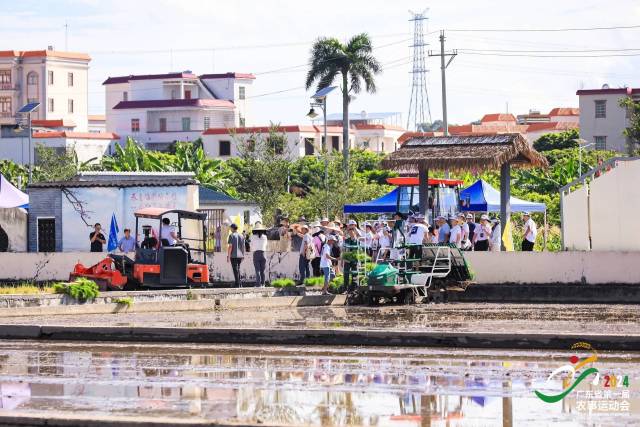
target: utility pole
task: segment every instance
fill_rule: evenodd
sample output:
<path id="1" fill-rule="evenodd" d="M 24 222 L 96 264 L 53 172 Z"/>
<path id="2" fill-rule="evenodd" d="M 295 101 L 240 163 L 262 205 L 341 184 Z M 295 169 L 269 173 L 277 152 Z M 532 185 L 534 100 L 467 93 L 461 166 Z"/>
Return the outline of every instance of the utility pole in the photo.
<path id="1" fill-rule="evenodd" d="M 448 137 L 448 126 L 446 82 L 446 69 L 457 54 L 457 49 L 450 52 L 445 52 L 445 34 L 444 30 L 441 30 L 439 39 L 441 48 L 439 53 L 434 53 L 429 50 L 428 56 L 432 57 L 435 56 L 440 56 L 441 60 L 441 70 L 442 92 L 442 102 L 443 124 L 443 135 Z M 450 56 L 449 60 L 445 64 L 445 57 Z"/>
<path id="2" fill-rule="evenodd" d="M 64 24 L 65 30 L 65 51 L 68 51 L 68 32 L 69 26 L 67 22 L 65 20 L 65 26 Z"/>

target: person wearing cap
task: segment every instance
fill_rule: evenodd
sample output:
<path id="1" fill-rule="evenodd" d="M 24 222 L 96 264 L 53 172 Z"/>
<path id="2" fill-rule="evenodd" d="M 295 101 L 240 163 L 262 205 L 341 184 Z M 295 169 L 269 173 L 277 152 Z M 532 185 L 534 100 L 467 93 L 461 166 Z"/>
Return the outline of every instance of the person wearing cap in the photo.
<path id="1" fill-rule="evenodd" d="M 482 214 L 480 218 L 480 224 L 476 226 L 476 230 L 474 234 L 474 251 L 488 251 L 489 247 L 489 242 L 491 238 L 492 232 L 489 222 L 489 218 L 486 214 Z"/>
<path id="2" fill-rule="evenodd" d="M 316 253 L 317 256 L 311 261 L 312 273 L 314 277 L 319 277 L 322 273 L 320 267 L 320 256 L 322 249 L 322 247 L 326 241 L 326 237 L 324 228 L 319 225 L 314 230 L 313 234 L 312 232 L 313 243 L 315 247 Z"/>
<path id="3" fill-rule="evenodd" d="M 355 220 L 352 219 L 347 222 L 347 231 L 354 230 L 355 230 L 357 237 L 363 237 L 363 233 L 362 230 L 359 229 L 358 224 Z"/>
<path id="4" fill-rule="evenodd" d="M 381 228 L 377 234 L 378 247 L 379 253 L 378 258 L 382 259 L 386 259 L 389 254 L 391 247 L 392 234 L 392 230 L 389 226 L 385 225 L 381 227 Z"/>
<path id="5" fill-rule="evenodd" d="M 523 212 L 524 226 L 524 231 L 523 240 L 521 246 L 522 251 L 533 251 L 535 242 L 537 235 L 537 228 L 535 223 L 531 217 L 529 212 Z"/>
<path id="6" fill-rule="evenodd" d="M 327 227 L 329 224 L 329 219 L 327 217 L 323 217 L 320 222 L 321 227 Z"/>
<path id="7" fill-rule="evenodd" d="M 454 216 L 451 219 L 453 227 L 451 228 L 449 242 L 450 244 L 454 244 L 457 248 L 461 248 L 462 236 L 463 232 L 461 227 L 459 218 Z"/>
<path id="8" fill-rule="evenodd" d="M 501 226 L 500 221 L 497 217 L 491 220 L 491 236 L 489 244 L 490 246 L 490 250 L 494 252 L 501 252 Z"/>
<path id="9" fill-rule="evenodd" d="M 244 239 L 240 233 L 238 233 L 238 226 L 234 223 L 230 224 L 231 232 L 228 238 L 227 261 L 231 263 L 234 276 L 234 282 L 236 287 L 241 287 L 240 276 L 240 266 L 244 256 L 245 243 Z"/>
<path id="10" fill-rule="evenodd" d="M 474 218 L 473 214 L 469 213 L 467 213 L 466 218 L 465 217 L 466 221 L 469 231 L 468 236 L 469 241 L 472 242 L 472 248 L 473 246 L 473 242 L 475 242 L 474 236 L 475 230 L 477 224 L 474 222 Z"/>
<path id="11" fill-rule="evenodd" d="M 450 227 L 446 220 L 443 216 L 437 216 L 438 234 L 438 243 L 448 243 L 450 239 L 451 228 Z"/>
<path id="12" fill-rule="evenodd" d="M 461 244 L 461 248 L 464 250 L 471 250 L 473 247 L 469 237 L 470 230 L 466 220 L 466 217 L 464 213 L 459 213 L 457 219 L 458 217 L 458 223 L 460 226 L 462 231 Z"/>
<path id="13" fill-rule="evenodd" d="M 336 245 L 336 237 L 332 235 L 329 235 L 325 244 L 323 245 L 320 257 L 320 267 L 324 277 L 324 283 L 322 292 L 324 296 L 329 293 L 328 290 L 329 284 L 332 278 L 332 266 L 333 262 L 338 260 L 336 258 L 332 257 L 331 252 L 332 247 Z"/>
<path id="14" fill-rule="evenodd" d="M 267 245 L 268 241 L 267 236 L 267 231 L 263 226 L 261 222 L 256 222 L 256 223 L 252 231 L 252 235 L 250 239 L 250 248 L 253 254 L 253 260 L 256 276 L 256 286 L 261 287 L 265 287 L 266 277 L 265 279 L 266 260 L 265 253 L 267 249 Z"/>
<path id="15" fill-rule="evenodd" d="M 411 221 L 409 228 L 407 243 L 412 246 L 409 249 L 409 258 L 420 258 L 422 254 L 422 246 L 425 242 L 425 239 L 428 235 L 428 225 L 424 223 L 424 217 L 420 215 L 415 215 Z"/>
<path id="16" fill-rule="evenodd" d="M 306 278 L 311 277 L 309 263 L 315 256 L 315 247 L 313 243 L 313 239 L 309 232 L 309 226 L 305 223 L 300 223 L 294 228 L 295 232 L 295 235 L 299 237 L 301 241 L 299 251 L 299 267 L 300 283 L 302 284 Z"/>

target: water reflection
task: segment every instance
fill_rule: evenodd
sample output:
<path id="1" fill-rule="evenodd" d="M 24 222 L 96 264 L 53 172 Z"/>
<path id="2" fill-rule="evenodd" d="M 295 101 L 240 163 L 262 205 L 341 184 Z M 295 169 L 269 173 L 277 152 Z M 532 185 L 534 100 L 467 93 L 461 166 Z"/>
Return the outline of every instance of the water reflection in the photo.
<path id="1" fill-rule="evenodd" d="M 573 400 L 551 405 L 540 401 L 532 393 L 532 389 L 540 387 L 548 374 L 566 354 L 469 352 L 461 350 L 369 349 L 336 349 L 329 352 L 321 349 L 288 347 L 229 346 L 224 347 L 149 345 L 131 347 L 101 344 L 45 344 L 8 342 L 0 352 L 0 404 L 3 410 L 51 410 L 124 415 L 138 414 L 175 417 L 195 416 L 208 419 L 292 425 L 353 426 L 399 426 L 542 425 L 548 422 L 563 421 L 572 425 L 593 424 L 593 419 L 577 412 Z M 638 376 L 638 356 L 604 357 L 603 369 Z M 607 419 L 616 425 L 632 424 L 636 410 L 637 388 L 633 388 L 632 417 L 615 415 Z"/>

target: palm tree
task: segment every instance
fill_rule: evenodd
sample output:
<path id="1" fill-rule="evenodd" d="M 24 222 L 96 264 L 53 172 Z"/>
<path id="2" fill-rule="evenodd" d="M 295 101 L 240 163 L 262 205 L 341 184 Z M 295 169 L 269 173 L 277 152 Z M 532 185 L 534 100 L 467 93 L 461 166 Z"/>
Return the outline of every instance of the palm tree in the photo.
<path id="1" fill-rule="evenodd" d="M 341 87 L 343 98 L 343 166 L 347 177 L 349 172 L 349 136 L 348 115 L 351 93 L 358 94 L 362 86 L 361 81 L 364 81 L 365 88 L 368 93 L 374 93 L 376 89 L 374 78 L 374 74 L 378 74 L 381 70 L 380 64 L 372 53 L 372 45 L 370 37 L 365 32 L 352 37 L 345 45 L 335 38 L 320 38 L 314 44 L 311 50 L 310 68 L 307 74 L 306 83 L 306 89 L 309 89 L 316 81 L 318 90 L 329 86 L 341 75 Z M 325 146 L 328 146 L 328 141 L 325 141 Z"/>

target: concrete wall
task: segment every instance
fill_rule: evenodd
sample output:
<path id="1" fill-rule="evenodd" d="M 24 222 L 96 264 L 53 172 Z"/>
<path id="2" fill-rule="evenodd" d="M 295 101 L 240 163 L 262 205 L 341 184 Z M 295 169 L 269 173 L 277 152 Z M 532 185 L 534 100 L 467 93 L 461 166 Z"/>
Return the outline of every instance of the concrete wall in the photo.
<path id="1" fill-rule="evenodd" d="M 607 284 L 612 283 L 640 284 L 640 252 L 565 252 L 557 253 L 545 252 L 533 253 L 511 252 L 473 252 L 465 255 L 475 275 L 475 281 L 479 284 L 522 283 L 534 284 L 567 283 Z M 0 280 L 65 280 L 77 261 L 89 266 L 99 261 L 106 255 L 86 252 L 72 253 L 0 253 Z M 272 280 L 279 277 L 298 278 L 297 267 L 299 252 L 269 252 L 267 256 L 267 272 Z M 212 280 L 229 282 L 233 280 L 232 271 L 224 253 L 218 253 L 207 258 L 212 271 Z M 255 277 L 252 261 L 252 254 L 250 253 L 241 266 L 243 281 L 252 282 Z"/>
<path id="2" fill-rule="evenodd" d="M 619 100 L 627 95 L 615 94 L 607 94 L 579 95 L 579 101 L 580 115 L 579 119 L 580 127 L 580 137 L 591 143 L 595 142 L 595 136 L 606 136 L 606 146 L 607 150 L 614 150 L 623 153 L 627 153 L 626 139 L 621 132 L 627 127 L 626 111 L 618 105 Z M 595 118 L 595 100 L 602 100 L 606 101 L 606 118 Z"/>
<path id="3" fill-rule="evenodd" d="M 23 252 L 27 250 L 27 214 L 24 209 L 16 208 L 7 208 L 5 209 L 0 209 L 0 226 L 8 236 L 8 252 Z"/>
<path id="4" fill-rule="evenodd" d="M 564 242 L 564 247 L 569 250 L 589 250 L 589 210 L 588 202 L 589 198 L 587 186 L 584 186 L 564 196 L 562 208 L 562 230 Z"/>

